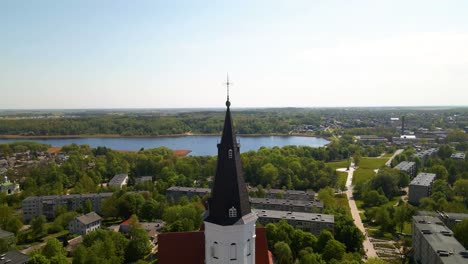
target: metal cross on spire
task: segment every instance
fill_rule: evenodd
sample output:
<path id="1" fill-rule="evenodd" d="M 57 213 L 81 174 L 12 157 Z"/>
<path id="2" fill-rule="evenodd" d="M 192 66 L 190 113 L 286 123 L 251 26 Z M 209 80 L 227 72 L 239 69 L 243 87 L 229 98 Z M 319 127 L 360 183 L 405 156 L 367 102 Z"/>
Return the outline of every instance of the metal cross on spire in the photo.
<path id="1" fill-rule="evenodd" d="M 230 106 L 229 97 L 229 87 L 231 84 L 230 80 L 229 82 L 229 76 L 227 72 L 227 80 L 225 84 L 226 84 L 227 92 L 227 97 L 226 106 L 228 107 Z"/>

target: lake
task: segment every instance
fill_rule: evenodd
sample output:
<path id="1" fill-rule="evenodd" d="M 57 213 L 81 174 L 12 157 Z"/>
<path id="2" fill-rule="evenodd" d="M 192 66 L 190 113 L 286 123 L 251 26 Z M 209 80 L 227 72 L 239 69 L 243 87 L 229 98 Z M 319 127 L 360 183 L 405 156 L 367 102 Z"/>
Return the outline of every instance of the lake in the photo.
<path id="1" fill-rule="evenodd" d="M 182 136 L 180 137 L 167 137 L 145 138 L 77 138 L 55 139 L 22 139 L 19 141 L 33 141 L 51 145 L 54 147 L 59 147 L 75 143 L 79 145 L 86 144 L 93 148 L 100 146 L 104 146 L 116 150 L 124 150 L 135 151 L 144 148 L 146 149 L 164 146 L 173 149 L 187 149 L 193 151 L 188 155 L 196 156 L 213 155 L 217 155 L 217 144 L 222 136 Z M 322 138 L 293 136 L 236 136 L 241 145 L 240 148 L 241 152 L 246 152 L 252 150 L 257 150 L 261 147 L 272 147 L 276 146 L 281 147 L 289 145 L 320 147 L 329 143 L 328 140 Z M 0 139 L 0 143 L 9 143 L 20 140 L 16 139 Z"/>

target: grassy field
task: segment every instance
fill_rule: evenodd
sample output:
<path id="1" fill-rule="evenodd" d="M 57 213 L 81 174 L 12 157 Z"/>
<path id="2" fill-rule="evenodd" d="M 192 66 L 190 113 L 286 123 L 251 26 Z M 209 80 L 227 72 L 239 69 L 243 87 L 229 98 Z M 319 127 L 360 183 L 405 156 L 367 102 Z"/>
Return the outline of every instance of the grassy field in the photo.
<path id="1" fill-rule="evenodd" d="M 383 158 L 388 158 L 388 159 L 392 157 L 394 153 L 387 153 L 385 154 L 384 154 Z"/>
<path id="2" fill-rule="evenodd" d="M 341 168 L 346 168 L 348 165 L 348 160 L 340 160 L 342 161 L 327 162 L 326 164 L 336 170 L 336 169 Z"/>
<path id="3" fill-rule="evenodd" d="M 379 168 L 385 165 L 385 164 L 388 159 L 384 158 L 367 158 L 365 157 L 361 159 L 361 160 L 358 167 L 360 167 L 354 172 L 353 177 L 353 185 L 354 185 L 365 182 L 375 176 L 375 174 L 374 170 Z"/>
<path id="4" fill-rule="evenodd" d="M 345 188 L 348 173 L 346 172 L 341 172 L 339 171 L 337 172 L 338 176 L 338 186 L 343 190 L 344 190 L 344 186 Z"/>
<path id="5" fill-rule="evenodd" d="M 359 168 L 370 169 L 377 169 L 385 165 L 385 163 L 389 160 L 385 158 L 373 158 L 363 157 L 360 162 L 358 166 Z"/>
<path id="6" fill-rule="evenodd" d="M 357 185 L 358 184 L 363 183 L 372 178 L 375 176 L 375 173 L 373 169 L 369 169 L 357 168 L 359 169 L 355 171 L 353 175 L 353 185 Z"/>

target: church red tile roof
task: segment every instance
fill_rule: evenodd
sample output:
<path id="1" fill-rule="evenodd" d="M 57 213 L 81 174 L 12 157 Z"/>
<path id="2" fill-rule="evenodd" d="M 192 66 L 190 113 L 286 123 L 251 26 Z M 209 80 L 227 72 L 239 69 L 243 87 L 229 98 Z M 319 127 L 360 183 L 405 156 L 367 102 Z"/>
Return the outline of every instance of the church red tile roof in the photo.
<path id="1" fill-rule="evenodd" d="M 158 234 L 158 264 L 172 264 L 176 263 L 193 264 L 205 264 L 205 248 L 204 231 L 200 231 L 196 232 L 175 232 Z M 263 228 L 256 228 L 255 263 L 258 264 L 272 264 L 272 258 L 267 246 L 266 230 Z"/>

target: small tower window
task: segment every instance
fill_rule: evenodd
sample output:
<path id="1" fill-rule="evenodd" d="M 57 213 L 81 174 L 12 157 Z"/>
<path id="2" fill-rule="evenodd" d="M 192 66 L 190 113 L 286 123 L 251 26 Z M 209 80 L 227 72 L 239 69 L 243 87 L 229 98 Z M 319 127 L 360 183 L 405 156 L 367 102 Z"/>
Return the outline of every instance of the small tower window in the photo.
<path id="1" fill-rule="evenodd" d="M 228 152 L 228 158 L 231 159 L 233 158 L 233 153 L 232 149 L 229 149 Z"/>
<path id="2" fill-rule="evenodd" d="M 218 243 L 216 242 L 214 242 L 212 247 L 211 249 L 211 253 L 213 258 L 218 259 Z"/>
<path id="3" fill-rule="evenodd" d="M 236 260 L 237 258 L 237 252 L 236 243 L 231 243 L 230 250 L 230 258 L 231 262 L 232 260 Z"/>
<path id="4" fill-rule="evenodd" d="M 247 256 L 249 256 L 252 254 L 251 250 L 252 252 L 251 241 L 249 238 L 247 241 Z"/>
<path id="5" fill-rule="evenodd" d="M 236 208 L 232 207 L 231 207 L 228 212 L 229 217 L 232 218 L 237 217 L 237 212 Z"/>

